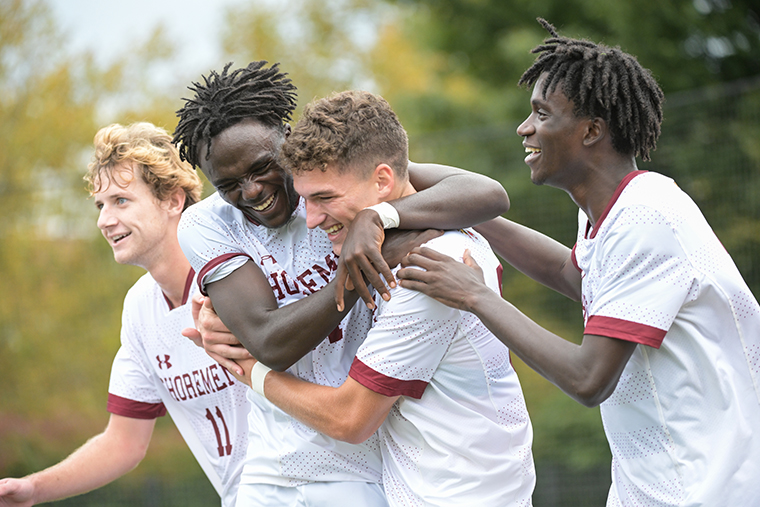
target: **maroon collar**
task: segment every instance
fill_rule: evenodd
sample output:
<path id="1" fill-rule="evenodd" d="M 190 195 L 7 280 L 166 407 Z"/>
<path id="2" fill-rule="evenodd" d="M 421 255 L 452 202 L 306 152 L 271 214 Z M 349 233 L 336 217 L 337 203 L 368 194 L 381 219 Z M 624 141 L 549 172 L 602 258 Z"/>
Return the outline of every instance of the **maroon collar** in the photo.
<path id="1" fill-rule="evenodd" d="M 183 293 L 182 301 L 181 302 L 181 307 L 187 303 L 195 273 L 193 268 L 191 267 L 187 276 Z M 174 309 L 173 305 L 167 296 L 162 292 L 164 298 L 168 305 L 170 310 Z"/>
<path id="2" fill-rule="evenodd" d="M 594 226 L 589 235 L 589 230 L 591 226 L 590 222 L 587 222 L 586 234 L 585 235 L 587 239 L 593 239 L 596 235 L 602 223 L 607 216 L 621 194 L 630 181 L 635 177 L 649 171 L 642 170 L 638 170 L 629 173 L 625 176 L 616 189 L 613 195 L 599 219 Z"/>

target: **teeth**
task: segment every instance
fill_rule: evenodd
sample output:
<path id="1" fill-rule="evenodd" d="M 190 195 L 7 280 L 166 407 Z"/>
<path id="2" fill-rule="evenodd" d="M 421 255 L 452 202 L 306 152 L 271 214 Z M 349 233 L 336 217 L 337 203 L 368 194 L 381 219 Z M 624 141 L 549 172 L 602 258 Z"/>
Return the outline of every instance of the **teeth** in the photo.
<path id="1" fill-rule="evenodd" d="M 111 239 L 115 242 L 117 242 L 126 237 L 130 234 L 128 233 L 120 235 L 117 236 L 115 236 Z"/>
<path id="2" fill-rule="evenodd" d="M 339 231 L 343 228 L 343 225 L 341 224 L 336 224 L 324 230 L 329 234 L 333 234 Z"/>
<path id="3" fill-rule="evenodd" d="M 537 148 L 529 147 L 525 147 L 525 152 L 528 153 L 541 153 L 541 149 Z"/>
<path id="4" fill-rule="evenodd" d="M 256 211 L 262 211 L 271 205 L 275 198 L 275 194 L 272 194 L 267 200 L 260 205 L 258 206 L 252 206 L 252 209 Z"/>

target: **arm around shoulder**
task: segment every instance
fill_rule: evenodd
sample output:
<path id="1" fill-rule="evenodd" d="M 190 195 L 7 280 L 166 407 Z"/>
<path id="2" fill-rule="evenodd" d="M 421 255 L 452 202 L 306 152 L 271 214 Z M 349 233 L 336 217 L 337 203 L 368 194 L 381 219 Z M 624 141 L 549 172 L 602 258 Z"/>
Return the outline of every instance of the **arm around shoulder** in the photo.
<path id="1" fill-rule="evenodd" d="M 473 226 L 498 216 L 508 211 L 510 203 L 507 193 L 500 183 L 484 175 L 438 164 L 422 164 L 409 162 L 409 178 L 418 193 L 390 202 L 399 211 L 401 229 L 423 229 L 427 228 L 454 229 Z"/>

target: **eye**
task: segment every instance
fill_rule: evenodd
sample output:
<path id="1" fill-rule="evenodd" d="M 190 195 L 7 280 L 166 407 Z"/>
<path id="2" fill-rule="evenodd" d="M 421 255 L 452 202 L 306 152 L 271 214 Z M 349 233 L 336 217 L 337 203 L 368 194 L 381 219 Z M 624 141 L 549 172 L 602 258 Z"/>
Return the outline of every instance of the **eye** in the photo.
<path id="1" fill-rule="evenodd" d="M 103 206 L 103 203 L 99 202 L 95 203 L 95 205 L 98 210 L 102 210 Z"/>
<path id="2" fill-rule="evenodd" d="M 237 183 L 235 182 L 231 182 L 233 183 L 226 183 L 216 186 L 217 191 L 222 194 L 226 194 L 232 191 L 237 187 Z"/>
<path id="3" fill-rule="evenodd" d="M 119 197 L 118 199 L 117 197 L 116 204 L 118 205 L 122 205 L 127 203 L 128 201 L 127 199 L 123 197 Z"/>

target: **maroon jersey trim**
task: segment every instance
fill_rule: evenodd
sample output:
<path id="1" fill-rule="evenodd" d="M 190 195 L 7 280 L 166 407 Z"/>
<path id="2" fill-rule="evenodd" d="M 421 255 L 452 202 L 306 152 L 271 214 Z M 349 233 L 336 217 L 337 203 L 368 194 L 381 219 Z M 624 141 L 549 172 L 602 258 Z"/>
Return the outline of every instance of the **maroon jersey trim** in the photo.
<path id="1" fill-rule="evenodd" d="M 213 269 L 228 260 L 238 256 L 245 256 L 252 260 L 250 256 L 241 252 L 237 252 L 233 253 L 224 254 L 209 261 L 201 270 L 197 278 L 197 283 L 200 291 L 204 296 L 207 295 L 203 287 L 203 280 L 208 273 Z"/>
<path id="2" fill-rule="evenodd" d="M 166 409 L 163 403 L 149 403 L 136 401 L 125 398 L 110 393 L 108 394 L 107 411 L 113 414 L 136 419 L 154 419 L 166 415 Z"/>
<path id="3" fill-rule="evenodd" d="M 615 318 L 595 315 L 589 318 L 583 334 L 604 336 L 642 344 L 656 348 L 660 348 L 667 331 L 658 328 L 638 323 Z"/>
<path id="4" fill-rule="evenodd" d="M 647 172 L 643 170 L 637 170 L 626 175 L 618 186 L 598 221 L 596 223 L 591 231 L 590 238 L 595 238 L 596 235 L 600 227 L 619 197 L 627 185 L 634 177 Z M 589 238 L 588 230 L 585 237 Z"/>
<path id="5" fill-rule="evenodd" d="M 187 277 L 183 293 L 182 303 L 180 304 L 184 306 L 187 303 L 192 285 L 192 283 L 195 273 L 194 269 L 191 267 Z"/>
<path id="6" fill-rule="evenodd" d="M 195 273 L 191 267 L 188 274 L 186 279 L 185 286 L 183 290 L 183 296 L 181 302 L 181 306 L 183 306 L 187 303 L 188 299 L 193 278 Z M 163 297 L 168 305 L 170 310 L 175 309 L 169 298 L 162 292 Z"/>
<path id="7" fill-rule="evenodd" d="M 402 380 L 390 377 L 376 371 L 366 365 L 357 358 L 355 358 L 349 372 L 349 376 L 367 388 L 379 394 L 386 396 L 408 396 L 417 399 L 421 398 L 428 383 L 421 380 Z"/>

